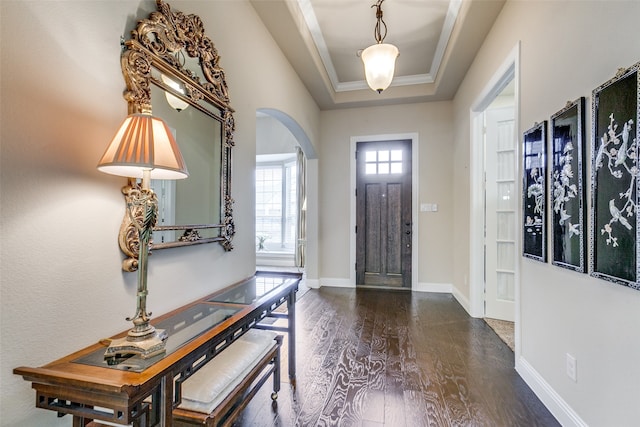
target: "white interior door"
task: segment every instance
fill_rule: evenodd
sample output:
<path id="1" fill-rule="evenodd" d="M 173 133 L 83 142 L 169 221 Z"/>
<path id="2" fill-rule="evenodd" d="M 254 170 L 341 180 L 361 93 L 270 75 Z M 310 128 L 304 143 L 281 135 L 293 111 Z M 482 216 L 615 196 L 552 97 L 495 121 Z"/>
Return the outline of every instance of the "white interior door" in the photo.
<path id="1" fill-rule="evenodd" d="M 485 113 L 485 172 L 485 317 L 513 321 L 515 317 L 515 274 L 517 257 L 516 238 L 516 209 L 518 205 L 516 198 L 517 149 L 513 106 L 495 108 L 489 107 Z"/>

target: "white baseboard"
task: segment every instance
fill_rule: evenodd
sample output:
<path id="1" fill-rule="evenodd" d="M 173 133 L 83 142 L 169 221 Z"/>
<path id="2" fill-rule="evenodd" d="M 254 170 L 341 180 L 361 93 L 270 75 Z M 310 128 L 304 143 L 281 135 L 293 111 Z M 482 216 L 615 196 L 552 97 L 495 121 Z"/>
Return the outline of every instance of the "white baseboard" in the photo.
<path id="1" fill-rule="evenodd" d="M 470 316 L 473 317 L 471 313 L 469 300 L 456 288 L 452 286 L 452 292 L 451 292 L 454 297 L 461 305 Z"/>
<path id="2" fill-rule="evenodd" d="M 319 283 L 320 281 L 320 286 L 336 287 L 349 288 L 355 288 L 355 285 L 351 283 L 350 279 L 338 278 L 320 278 Z"/>
<path id="3" fill-rule="evenodd" d="M 446 293 L 452 293 L 453 287 L 451 284 L 445 283 L 426 283 L 422 282 L 413 287 L 411 291 L 423 292 Z M 355 288 L 356 286 L 349 279 L 339 278 L 320 278 L 318 286 L 349 288 Z"/>
<path id="4" fill-rule="evenodd" d="M 452 285 L 447 283 L 427 283 L 421 282 L 416 284 L 412 289 L 413 291 L 420 292 L 448 293 L 452 293 Z"/>
<path id="5" fill-rule="evenodd" d="M 306 286 L 312 289 L 319 289 L 321 285 L 320 286 L 320 281 L 317 279 L 310 279 L 306 278 L 305 281 Z"/>
<path id="6" fill-rule="evenodd" d="M 259 265 L 279 267 L 295 267 L 295 259 L 293 254 L 272 253 L 266 252 L 256 252 L 256 264 Z"/>
<path id="7" fill-rule="evenodd" d="M 562 426 L 567 427 L 571 426 L 582 427 L 588 427 L 588 424 L 582 420 L 579 416 L 544 379 L 522 356 L 516 362 L 516 370 L 518 373 Z"/>

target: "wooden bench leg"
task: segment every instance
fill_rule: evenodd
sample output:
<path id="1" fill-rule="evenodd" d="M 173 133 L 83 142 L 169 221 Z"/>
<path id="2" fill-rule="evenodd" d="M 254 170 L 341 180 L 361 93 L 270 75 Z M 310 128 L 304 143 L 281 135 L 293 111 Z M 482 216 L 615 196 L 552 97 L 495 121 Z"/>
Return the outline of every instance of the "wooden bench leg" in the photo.
<path id="1" fill-rule="evenodd" d="M 277 350 L 276 354 L 274 358 L 273 381 L 273 392 L 271 395 L 271 399 L 275 402 L 278 396 L 278 392 L 280 391 L 281 385 L 281 374 L 280 351 L 283 337 L 280 335 L 274 337 L 278 344 Z"/>

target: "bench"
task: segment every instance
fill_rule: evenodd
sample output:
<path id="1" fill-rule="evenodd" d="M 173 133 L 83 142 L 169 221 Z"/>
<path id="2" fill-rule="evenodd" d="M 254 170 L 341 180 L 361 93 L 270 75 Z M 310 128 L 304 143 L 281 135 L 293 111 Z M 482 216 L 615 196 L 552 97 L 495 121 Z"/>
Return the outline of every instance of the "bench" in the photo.
<path id="1" fill-rule="evenodd" d="M 273 374 L 273 392 L 270 397 L 275 401 L 280 387 L 280 350 L 282 343 L 282 336 L 271 331 L 250 329 L 181 384 L 181 404 L 173 410 L 173 424 L 179 427 L 195 425 L 214 426 L 230 426 L 269 377 Z"/>

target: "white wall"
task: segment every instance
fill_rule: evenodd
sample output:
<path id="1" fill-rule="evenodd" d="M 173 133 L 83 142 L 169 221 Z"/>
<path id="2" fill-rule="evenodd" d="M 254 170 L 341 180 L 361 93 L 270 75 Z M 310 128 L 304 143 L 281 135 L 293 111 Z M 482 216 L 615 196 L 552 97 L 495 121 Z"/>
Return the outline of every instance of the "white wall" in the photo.
<path id="1" fill-rule="evenodd" d="M 117 236 L 125 208 L 120 190 L 127 180 L 99 173 L 95 166 L 128 109 L 122 95 L 125 86 L 120 67 L 120 36 L 128 37 L 136 21 L 155 9 L 154 1 L 8 1 L 0 2 L 1 26 L 1 228 L 1 317 L 0 424 L 4 426 L 70 426 L 70 417 L 58 419 L 53 412 L 35 409 L 35 394 L 29 384 L 11 372 L 16 366 L 39 366 L 130 327 L 124 318 L 132 315 L 135 307 L 136 274 L 122 272 Z M 236 227 L 235 250 L 227 254 L 216 244 L 153 252 L 149 267 L 149 308 L 157 315 L 253 274 L 255 268 L 254 223 L 255 112 L 259 108 L 273 108 L 286 113 L 297 121 L 315 145 L 317 139 L 319 112 L 314 102 L 246 1 L 171 1 L 171 6 L 184 12 L 200 15 L 221 56 L 221 65 L 225 70 L 236 123 L 232 192 Z"/>
<path id="2" fill-rule="evenodd" d="M 417 133 L 419 142 L 418 151 L 418 182 L 412 183 L 419 188 L 418 203 L 438 203 L 439 212 L 420 212 L 415 220 L 419 234 L 418 259 L 418 282 L 427 285 L 450 285 L 452 281 L 453 259 L 451 240 L 453 203 L 452 190 L 452 176 L 456 167 L 452 155 L 452 115 L 450 102 L 407 104 L 407 105 L 325 111 L 321 112 L 320 157 L 320 199 L 319 203 L 320 251 L 320 284 L 347 284 L 354 266 L 350 262 L 349 237 L 353 234 L 350 225 L 350 201 L 354 190 L 350 185 L 351 137 L 360 136 Z"/>
<path id="3" fill-rule="evenodd" d="M 264 115 L 256 117 L 256 155 L 272 154 L 295 153 L 298 142 L 289 130 L 278 120 L 270 116 Z"/>
<path id="4" fill-rule="evenodd" d="M 640 292 L 546 264 L 520 258 L 521 357 L 516 362 L 519 371 L 564 425 L 617 426 L 636 426 L 640 417 L 638 398 L 640 385 Z M 640 47 L 637 24 L 640 13 L 640 1 L 584 1 L 508 1 L 477 57 L 454 101 L 455 159 L 465 159 L 463 167 L 456 168 L 454 176 L 455 212 L 454 249 L 462 267 L 454 272 L 454 284 L 460 293 L 468 295 L 469 291 L 464 279 L 468 273 L 469 191 L 469 110 L 510 52 L 520 41 L 520 135 L 537 121 L 547 120 L 570 100 L 587 96 L 587 139 L 591 137 L 590 103 L 592 90 L 613 76 L 619 67 L 627 67 L 640 60 Z M 566 352 L 576 357 L 578 369 L 577 382 L 570 380 L 565 372 Z"/>

